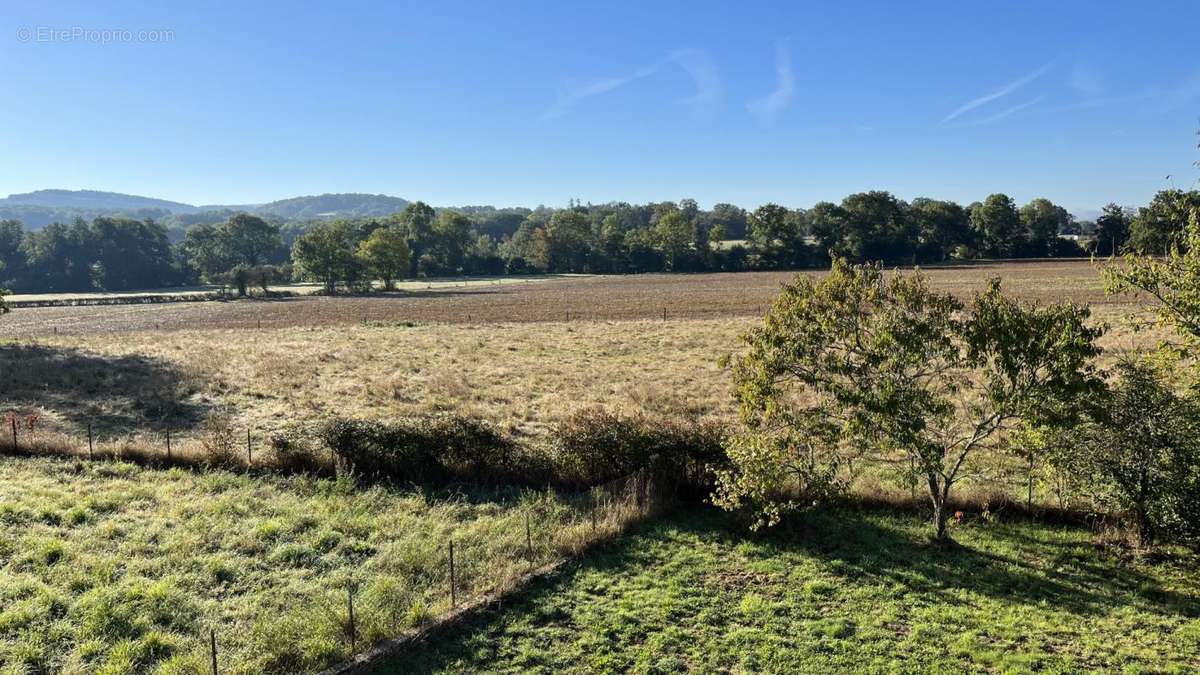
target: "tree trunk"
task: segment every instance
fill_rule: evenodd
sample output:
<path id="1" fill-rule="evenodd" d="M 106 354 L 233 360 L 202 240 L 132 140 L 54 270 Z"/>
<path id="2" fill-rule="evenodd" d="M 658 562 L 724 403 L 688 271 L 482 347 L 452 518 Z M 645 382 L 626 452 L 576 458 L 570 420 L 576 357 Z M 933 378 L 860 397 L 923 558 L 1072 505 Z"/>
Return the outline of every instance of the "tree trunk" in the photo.
<path id="1" fill-rule="evenodd" d="M 939 485 L 938 477 L 932 474 L 927 476 L 930 497 L 933 507 L 932 519 L 935 530 L 935 540 L 944 542 L 949 540 L 947 525 L 950 516 L 947 510 L 947 499 L 950 485 Z"/>

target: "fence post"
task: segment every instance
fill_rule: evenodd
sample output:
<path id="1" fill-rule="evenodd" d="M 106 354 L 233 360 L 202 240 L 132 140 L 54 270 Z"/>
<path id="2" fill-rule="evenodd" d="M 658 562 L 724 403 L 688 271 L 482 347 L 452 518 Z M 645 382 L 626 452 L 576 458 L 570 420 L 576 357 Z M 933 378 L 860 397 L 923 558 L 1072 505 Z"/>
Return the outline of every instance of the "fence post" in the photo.
<path id="1" fill-rule="evenodd" d="M 210 627 L 210 643 L 211 665 L 211 669 L 212 675 L 218 675 L 218 671 L 217 650 L 215 636 L 215 630 Z"/>
<path id="2" fill-rule="evenodd" d="M 450 583 L 451 605 L 452 608 L 456 607 L 456 589 L 455 574 L 454 551 L 454 543 L 452 538 L 449 543 L 449 571 Z"/>
<path id="3" fill-rule="evenodd" d="M 91 460 L 93 459 L 93 439 L 92 424 L 89 420 L 87 427 L 88 441 L 88 459 Z"/>
<path id="4" fill-rule="evenodd" d="M 662 320 L 666 322 L 667 316 L 667 309 L 664 307 L 662 311 Z"/>
<path id="5" fill-rule="evenodd" d="M 354 591 L 354 585 L 352 579 L 348 584 L 347 588 L 348 596 L 348 605 L 349 627 L 351 649 L 352 655 L 356 650 L 356 643 L 357 639 L 356 628 L 356 619 L 354 611 L 354 605 L 353 601 Z"/>
<path id="6" fill-rule="evenodd" d="M 16 417 L 14 413 L 10 418 L 12 437 L 12 450 L 15 455 L 18 451 L 18 445 L 17 426 Z"/>
<path id="7" fill-rule="evenodd" d="M 166 452 L 168 461 L 170 461 L 172 457 L 170 432 L 169 428 L 166 432 Z"/>
<path id="8" fill-rule="evenodd" d="M 246 436 L 246 440 L 247 458 L 248 466 L 252 466 L 252 460 L 251 437 L 251 432 L 250 428 L 247 428 Z"/>
<path id="9" fill-rule="evenodd" d="M 527 554 L 532 562 L 533 556 L 531 537 L 530 517 L 527 509 L 525 512 L 525 528 L 527 548 Z"/>
<path id="10" fill-rule="evenodd" d="M 591 525 L 593 533 L 597 530 L 597 504 L 596 489 L 592 488 L 590 495 L 590 503 Z"/>

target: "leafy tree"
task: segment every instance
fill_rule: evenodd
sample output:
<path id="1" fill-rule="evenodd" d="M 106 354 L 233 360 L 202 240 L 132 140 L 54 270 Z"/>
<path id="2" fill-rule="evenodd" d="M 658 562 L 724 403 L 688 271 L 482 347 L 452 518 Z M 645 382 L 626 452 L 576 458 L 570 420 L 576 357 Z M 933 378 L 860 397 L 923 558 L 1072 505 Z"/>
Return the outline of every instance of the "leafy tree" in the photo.
<path id="1" fill-rule="evenodd" d="M 27 274 L 26 258 L 22 248 L 25 232 L 20 222 L 15 220 L 0 220 L 0 286 L 12 286 L 20 283 Z"/>
<path id="2" fill-rule="evenodd" d="M 592 253 L 591 230 L 587 218 L 575 209 L 564 209 L 554 213 L 544 229 L 545 237 L 545 270 L 552 272 L 589 272 L 589 261 Z"/>
<path id="3" fill-rule="evenodd" d="M 1196 541 L 1200 531 L 1200 408 L 1194 401 L 1177 393 L 1161 367 L 1144 360 L 1123 359 L 1117 366 L 1118 378 L 1113 385 L 1091 403 L 1087 421 L 1071 430 L 1052 459 L 1063 470 L 1082 477 L 1094 500 L 1129 518 L 1143 547 L 1164 539 Z"/>
<path id="4" fill-rule="evenodd" d="M 1171 245 L 1166 257 L 1160 259 L 1129 252 L 1118 261 L 1103 268 L 1107 292 L 1112 295 L 1145 293 L 1155 300 L 1155 324 L 1173 328 L 1179 341 L 1175 343 L 1165 342 L 1162 346 L 1179 355 L 1195 360 L 1200 356 L 1200 209 L 1192 211 L 1182 234 L 1182 240 Z"/>
<path id="5" fill-rule="evenodd" d="M 270 256 L 282 246 L 282 241 L 279 227 L 271 224 L 259 217 L 243 213 L 238 213 L 229 218 L 219 229 L 219 239 L 229 261 L 251 267 L 270 262 Z"/>
<path id="6" fill-rule="evenodd" d="M 962 247 L 969 246 L 972 237 L 968 212 L 957 203 L 917 197 L 911 204 L 908 211 L 917 239 L 916 249 L 918 258 L 923 261 L 944 261 Z"/>
<path id="7" fill-rule="evenodd" d="M 1012 199 L 1006 195 L 997 193 L 988 196 L 982 204 L 975 205 L 970 212 L 970 223 L 976 237 L 980 253 L 986 257 L 995 258 L 1011 258 L 1017 256 L 1025 247 L 1024 227 L 1021 221 L 1020 215 Z"/>
<path id="8" fill-rule="evenodd" d="M 839 243 L 836 247 L 838 255 L 854 261 L 894 261 L 909 260 L 915 251 L 916 233 L 906 212 L 907 206 L 888 192 L 881 190 L 849 195 L 842 201 L 841 206 L 843 232 Z"/>
<path id="9" fill-rule="evenodd" d="M 1130 235 L 1130 218 L 1126 210 L 1114 203 L 1110 203 L 1104 207 L 1102 215 L 1097 218 L 1095 225 L 1096 253 L 1100 255 L 1109 256 L 1117 255 L 1128 240 Z"/>
<path id="10" fill-rule="evenodd" d="M 385 227 L 376 230 L 358 245 L 358 255 L 369 273 L 382 282 L 385 290 L 393 290 L 395 281 L 411 268 L 411 254 L 403 234 L 393 227 Z"/>
<path id="11" fill-rule="evenodd" d="M 46 292 L 84 291 L 93 289 L 93 279 L 94 245 L 91 228 L 82 219 L 78 219 L 70 226 L 58 223 L 51 224 L 39 231 L 31 232 L 24 238 L 22 247 L 27 261 L 30 286 Z"/>
<path id="12" fill-rule="evenodd" d="M 682 210 L 673 209 L 661 216 L 655 227 L 655 234 L 661 248 L 668 271 L 676 271 L 686 268 L 688 258 L 694 238 L 694 228 Z"/>
<path id="13" fill-rule="evenodd" d="M 435 215 L 433 208 L 421 201 L 415 201 L 408 204 L 402 213 L 395 217 L 394 224 L 404 236 L 407 245 L 411 253 L 410 258 L 409 277 L 417 278 L 419 260 L 429 249 L 434 244 L 435 238 L 433 227 Z"/>
<path id="14" fill-rule="evenodd" d="M 724 239 L 733 240 L 742 240 L 746 238 L 748 223 L 748 218 L 745 210 L 732 204 L 720 203 L 714 205 L 709 216 L 709 220 L 712 226 L 719 226 L 723 228 Z"/>
<path id="15" fill-rule="evenodd" d="M 751 251 L 757 255 L 763 266 L 770 268 L 793 268 L 801 266 L 807 257 L 807 246 L 804 240 L 802 224 L 787 208 L 769 202 L 755 210 L 748 218 L 748 239 Z"/>
<path id="16" fill-rule="evenodd" d="M 1173 244 L 1182 243 L 1182 239 L 1190 214 L 1200 208 L 1200 191 L 1186 192 L 1176 189 L 1158 191 L 1148 205 L 1138 210 L 1130 225 L 1129 247 L 1134 252 L 1150 255 L 1165 254 Z"/>
<path id="17" fill-rule="evenodd" d="M 1098 352 L 1095 341 L 1102 331 L 1087 327 L 1088 309 L 1073 305 L 1031 306 L 1003 296 L 997 279 L 967 307 L 949 294 L 933 292 L 923 274 L 885 276 L 878 265 L 852 265 L 835 258 L 832 273 L 820 281 L 800 276 L 784 287 L 762 325 L 744 336 L 747 353 L 732 360 L 735 392 L 753 453 L 730 453 L 735 468 L 722 482 L 723 493 L 764 501 L 755 503 L 769 522 L 780 506 L 771 496 L 782 491 L 776 483 L 790 472 L 781 469 L 773 473 L 747 466 L 769 448 L 794 458 L 790 465 L 801 465 L 815 438 L 830 454 L 840 448 L 870 448 L 886 458 L 906 457 L 923 482 L 932 506 L 936 538 L 947 537 L 948 501 L 969 457 L 984 447 L 995 447 L 1021 423 L 1058 421 L 1053 414 L 1096 385 L 1090 361 Z"/>
<path id="18" fill-rule="evenodd" d="M 1061 207 L 1044 198 L 1037 198 L 1021 208 L 1020 215 L 1029 249 L 1029 254 L 1035 257 L 1044 257 L 1053 256 L 1057 250 L 1056 245 L 1059 233 L 1069 227 L 1072 221 L 1070 214 Z"/>
<path id="19" fill-rule="evenodd" d="M 217 226 L 209 224 L 201 224 L 190 227 L 186 232 L 182 247 L 190 264 L 206 282 L 215 283 L 218 276 L 231 268 L 233 263 L 223 243 L 220 231 Z"/>
<path id="20" fill-rule="evenodd" d="M 438 215 L 433 225 L 433 234 L 440 264 L 445 271 L 452 273 L 460 272 L 466 249 L 472 240 L 472 224 L 469 218 L 459 212 L 451 210 L 445 210 Z"/>
<path id="21" fill-rule="evenodd" d="M 335 293 L 338 283 L 351 283 L 358 273 L 355 255 L 355 245 L 352 228 L 348 222 L 340 221 L 318 224 L 297 240 L 293 248 L 293 260 L 304 276 L 315 279 L 323 283 L 326 293 Z"/>

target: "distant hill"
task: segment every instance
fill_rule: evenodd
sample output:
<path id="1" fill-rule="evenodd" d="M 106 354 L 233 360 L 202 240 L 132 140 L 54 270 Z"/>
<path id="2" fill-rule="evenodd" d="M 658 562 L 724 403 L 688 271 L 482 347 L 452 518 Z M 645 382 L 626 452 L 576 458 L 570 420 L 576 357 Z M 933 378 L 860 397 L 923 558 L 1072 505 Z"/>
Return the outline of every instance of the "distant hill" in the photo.
<path id="1" fill-rule="evenodd" d="M 304 196 L 276 201 L 261 205 L 253 209 L 254 214 L 274 215 L 287 219 L 310 219 L 332 217 L 358 217 L 385 216 L 402 211 L 408 204 L 408 200 L 381 194 L 342 193 L 314 196 Z"/>
<path id="2" fill-rule="evenodd" d="M 27 193 L 11 194 L 7 199 L 0 199 L 0 206 L 36 206 L 61 209 L 132 211 L 143 209 L 160 209 L 172 212 L 189 212 L 197 210 L 193 205 L 165 200 L 111 192 L 88 190 L 77 190 L 46 189 Z"/>
<path id="3" fill-rule="evenodd" d="M 68 223 L 77 218 L 91 219 L 107 215 L 162 221 L 170 227 L 184 227 L 199 222 L 219 222 L 238 211 L 285 220 L 307 220 L 342 217 L 383 217 L 403 210 L 408 205 L 408 200 L 381 194 L 347 193 L 297 197 L 261 204 L 195 206 L 180 202 L 104 191 L 47 189 L 12 195 L 0 201 L 0 219 L 17 219 L 34 230 L 56 221 Z"/>

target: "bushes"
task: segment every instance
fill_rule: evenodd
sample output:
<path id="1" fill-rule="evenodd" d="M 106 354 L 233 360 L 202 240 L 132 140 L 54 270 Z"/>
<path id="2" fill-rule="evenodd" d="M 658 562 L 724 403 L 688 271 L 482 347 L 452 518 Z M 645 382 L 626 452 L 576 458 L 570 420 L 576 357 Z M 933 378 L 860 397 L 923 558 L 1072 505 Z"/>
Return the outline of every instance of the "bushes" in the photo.
<path id="1" fill-rule="evenodd" d="M 551 477 L 545 460 L 515 442 L 512 438 L 482 421 L 460 416 L 449 415 L 432 418 L 410 418 L 391 423 L 361 420 L 334 420 L 323 424 L 316 435 L 347 468 L 359 475 L 418 483 L 437 483 L 455 480 L 496 483 L 543 484 Z"/>
<path id="2" fill-rule="evenodd" d="M 711 486 L 714 467 L 724 461 L 724 431 L 718 424 L 691 419 L 659 418 L 642 415 L 625 416 L 605 409 L 590 408 L 578 411 L 558 425 L 554 442 L 559 476 L 569 483 L 577 485 L 599 485 L 649 466 L 662 478 L 683 486 L 707 488 Z"/>
<path id="3" fill-rule="evenodd" d="M 601 409 L 585 409 L 562 421 L 549 443 L 536 446 L 522 443 L 484 421 L 456 415 L 403 419 L 389 423 L 374 421 L 337 419 L 325 423 L 316 431 L 316 440 L 329 449 L 340 464 L 357 475 L 370 479 L 386 479 L 423 484 L 434 484 L 457 481 L 481 483 L 536 486 L 587 487 L 603 484 L 649 467 L 662 478 L 683 486 L 708 488 L 712 483 L 713 467 L 723 460 L 723 433 L 718 425 L 690 420 L 627 416 Z M 319 454 L 306 448 L 304 439 L 293 435 L 280 435 L 272 439 L 280 465 L 298 465 Z"/>

